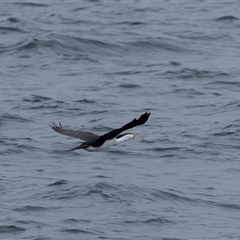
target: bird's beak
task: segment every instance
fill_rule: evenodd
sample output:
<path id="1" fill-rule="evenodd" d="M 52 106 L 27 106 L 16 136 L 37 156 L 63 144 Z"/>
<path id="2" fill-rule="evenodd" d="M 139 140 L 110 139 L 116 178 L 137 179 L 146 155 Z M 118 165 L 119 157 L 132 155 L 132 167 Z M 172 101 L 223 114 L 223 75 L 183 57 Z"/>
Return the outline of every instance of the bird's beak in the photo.
<path id="1" fill-rule="evenodd" d="M 134 134 L 133 139 L 141 139 L 141 136 Z"/>

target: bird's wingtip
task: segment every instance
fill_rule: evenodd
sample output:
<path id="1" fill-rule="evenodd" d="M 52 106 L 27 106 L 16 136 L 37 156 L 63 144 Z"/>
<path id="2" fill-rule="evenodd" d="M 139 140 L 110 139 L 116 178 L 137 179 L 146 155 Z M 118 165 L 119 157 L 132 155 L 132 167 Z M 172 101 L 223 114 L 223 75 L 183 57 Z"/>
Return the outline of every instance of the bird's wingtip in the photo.
<path id="1" fill-rule="evenodd" d="M 55 130 L 55 129 L 61 127 L 59 128 L 63 128 L 61 123 L 59 121 L 59 127 L 54 121 L 52 122 L 51 122 L 48 124 L 51 128 Z"/>
<path id="2" fill-rule="evenodd" d="M 56 123 L 54 122 L 50 122 L 48 125 L 52 128 L 54 128 L 56 125 Z"/>

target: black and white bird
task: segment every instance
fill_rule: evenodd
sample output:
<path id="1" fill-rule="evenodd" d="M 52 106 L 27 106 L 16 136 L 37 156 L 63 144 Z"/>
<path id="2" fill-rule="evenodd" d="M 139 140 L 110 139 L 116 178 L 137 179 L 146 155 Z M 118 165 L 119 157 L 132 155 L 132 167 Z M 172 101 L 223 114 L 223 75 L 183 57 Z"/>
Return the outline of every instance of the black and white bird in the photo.
<path id="1" fill-rule="evenodd" d="M 97 135 L 93 133 L 84 131 L 68 129 L 64 128 L 63 127 L 60 122 L 58 126 L 55 122 L 51 122 L 50 126 L 53 130 L 61 134 L 80 139 L 84 141 L 86 141 L 76 147 L 70 150 L 82 149 L 90 151 L 104 150 L 105 149 L 119 144 L 125 141 L 132 139 L 137 139 L 142 137 L 132 133 L 126 133 L 120 134 L 123 132 L 127 130 L 142 124 L 146 123 L 150 115 L 150 113 L 146 112 L 139 117 L 139 119 L 135 119 L 121 127 L 122 128 L 115 129 L 101 136 Z"/>

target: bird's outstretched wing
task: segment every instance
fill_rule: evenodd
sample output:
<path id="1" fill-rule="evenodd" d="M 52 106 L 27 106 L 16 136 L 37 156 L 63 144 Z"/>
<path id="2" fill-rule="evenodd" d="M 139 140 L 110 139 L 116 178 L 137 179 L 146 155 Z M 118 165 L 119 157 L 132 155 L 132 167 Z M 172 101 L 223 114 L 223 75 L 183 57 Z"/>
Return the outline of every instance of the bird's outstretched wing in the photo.
<path id="1" fill-rule="evenodd" d="M 145 112 L 147 113 L 142 114 L 139 118 L 140 119 L 135 119 L 130 122 L 126 124 L 120 128 L 113 130 L 99 137 L 94 143 L 94 145 L 98 145 L 101 142 L 103 142 L 109 139 L 115 138 L 117 136 L 122 132 L 132 128 L 136 126 L 144 124 L 148 119 L 151 113 Z"/>
<path id="2" fill-rule="evenodd" d="M 57 132 L 64 135 L 72 137 L 82 139 L 80 140 L 88 141 L 99 137 L 98 135 L 88 132 L 84 131 L 76 130 L 67 129 L 62 127 L 61 123 L 60 122 L 58 126 L 55 122 L 52 122 L 49 124 L 52 129 Z"/>

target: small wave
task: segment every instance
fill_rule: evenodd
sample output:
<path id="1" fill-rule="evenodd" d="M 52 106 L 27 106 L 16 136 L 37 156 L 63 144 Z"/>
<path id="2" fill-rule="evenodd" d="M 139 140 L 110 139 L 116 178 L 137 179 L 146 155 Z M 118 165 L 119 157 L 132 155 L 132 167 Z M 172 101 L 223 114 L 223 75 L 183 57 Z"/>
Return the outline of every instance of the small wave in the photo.
<path id="1" fill-rule="evenodd" d="M 57 181 L 53 183 L 46 185 L 49 186 L 58 186 L 63 185 L 68 183 L 68 181 L 64 180 L 61 180 Z"/>
<path id="2" fill-rule="evenodd" d="M 81 99 L 79 100 L 78 100 L 73 101 L 77 103 L 88 104 L 94 104 L 97 102 L 92 100 L 86 99 Z"/>
<path id="3" fill-rule="evenodd" d="M 31 95 L 31 96 L 23 98 L 22 99 L 23 104 L 17 106 L 12 109 L 45 109 L 43 108 L 50 109 L 55 109 L 60 107 L 66 103 L 64 101 L 56 100 L 52 99 L 52 98 L 41 95 Z"/>
<path id="4" fill-rule="evenodd" d="M 222 108 L 225 109 L 234 108 L 239 109 L 240 105 L 239 101 L 237 100 L 233 100 L 235 101 L 231 101 L 223 105 Z"/>
<path id="5" fill-rule="evenodd" d="M 173 223 L 173 222 L 163 218 L 157 217 L 159 218 L 151 218 L 144 221 L 142 222 L 145 223 L 158 223 L 162 224 L 167 223 Z"/>
<path id="6" fill-rule="evenodd" d="M 154 224 L 154 223 L 157 224 L 163 224 L 170 223 L 172 224 L 173 222 L 166 219 L 164 218 L 159 217 L 155 218 L 150 218 L 146 220 L 140 221 L 142 220 L 127 220 L 123 222 L 129 224 L 141 223 Z"/>
<path id="7" fill-rule="evenodd" d="M 182 69 L 174 71 L 167 71 L 163 74 L 165 75 L 174 76 L 174 78 L 176 77 L 180 79 L 197 78 L 213 78 L 217 77 L 228 76 L 228 74 L 223 72 L 216 72 L 204 70 L 191 69 L 187 68 L 182 68 Z"/>
<path id="8" fill-rule="evenodd" d="M 60 231 L 65 232 L 76 234 L 80 234 L 78 233 L 82 234 L 80 233 L 85 234 L 96 234 L 92 231 L 80 229 L 72 228 L 71 229 L 67 228 L 68 229 L 63 229 Z"/>
<path id="9" fill-rule="evenodd" d="M 18 23 L 22 21 L 18 18 L 12 17 L 10 17 L 6 20 L 12 23 Z"/>
<path id="10" fill-rule="evenodd" d="M 115 72 L 105 73 L 104 75 L 108 76 L 117 75 L 124 75 L 122 76 L 126 75 L 128 76 L 131 75 L 139 74 L 142 72 L 138 71 L 119 71 Z"/>
<path id="11" fill-rule="evenodd" d="M 170 61 L 169 64 L 173 66 L 181 66 L 182 64 L 178 62 L 174 61 Z"/>
<path id="12" fill-rule="evenodd" d="M 227 85 L 231 86 L 232 85 L 238 87 L 240 86 L 240 82 L 238 81 L 224 81 L 218 80 L 216 81 L 210 82 L 209 85 L 222 85 L 225 86 L 223 85 L 229 86 Z M 223 74 L 222 76 L 224 76 Z"/>
<path id="13" fill-rule="evenodd" d="M 25 6 L 36 7 L 46 7 L 50 5 L 45 4 L 30 2 L 15 2 L 12 4 L 17 5 Z"/>
<path id="14" fill-rule="evenodd" d="M 89 190 L 85 195 L 97 194 L 101 194 L 101 195 L 103 194 L 105 190 L 117 190 L 117 187 L 114 186 L 108 183 L 100 182 L 98 183 L 93 186 L 89 187 Z"/>
<path id="15" fill-rule="evenodd" d="M 13 210 L 20 212 L 26 212 L 39 211 L 43 211 L 47 210 L 47 208 L 38 206 L 23 206 L 25 207 L 16 208 Z"/>
<path id="16" fill-rule="evenodd" d="M 145 150 L 150 151 L 155 151 L 159 152 L 168 151 L 176 151 L 183 150 L 179 147 L 164 147 L 166 148 L 160 147 L 155 147 L 153 148 L 149 148 Z"/>
<path id="17" fill-rule="evenodd" d="M 188 197 L 183 196 L 178 193 L 177 193 L 170 191 L 165 191 L 153 189 L 149 191 L 150 196 L 152 196 L 156 199 L 155 200 L 158 198 L 163 200 L 163 199 L 167 200 L 176 201 L 193 202 L 197 201 L 194 199 L 192 199 Z"/>
<path id="18" fill-rule="evenodd" d="M 230 135 L 239 134 L 240 130 L 239 131 L 240 127 L 240 123 L 237 122 L 239 121 L 235 121 L 235 123 L 230 124 L 222 128 L 221 131 L 211 134 L 214 136 L 226 136 Z M 239 108 L 239 106 L 240 106 L 238 101 L 236 101 L 229 105 L 237 108 Z M 226 105 L 222 108 L 226 109 Z"/>
<path id="19" fill-rule="evenodd" d="M 100 41 L 95 39 L 85 38 L 76 37 L 72 36 L 57 34 L 52 34 L 48 37 L 53 41 L 52 48 L 57 54 L 62 54 L 66 56 L 76 56 L 85 57 L 90 59 L 94 59 L 91 57 L 89 57 L 89 54 L 95 54 L 103 56 L 106 55 L 114 55 L 112 56 L 118 55 L 122 52 L 120 46 L 115 44 L 109 43 L 105 41 Z"/>
<path id="20" fill-rule="evenodd" d="M 204 93 L 196 90 L 192 88 L 183 89 L 181 88 L 177 88 L 179 89 L 176 89 L 175 88 L 174 93 L 181 94 L 182 94 L 182 93 L 187 95 L 187 97 L 191 97 L 195 96 L 204 95 Z"/>
<path id="21" fill-rule="evenodd" d="M 18 227 L 14 225 L 3 225 L 1 226 L 0 224 L 0 234 L 3 233 L 13 233 L 23 231 L 27 230 L 26 229 L 19 227 Z"/>
<path id="22" fill-rule="evenodd" d="M 230 124 L 222 128 L 224 131 L 224 129 L 228 129 L 234 127 L 234 124 Z"/>
<path id="23" fill-rule="evenodd" d="M 227 16 L 223 16 L 215 19 L 215 21 L 232 21 L 240 19 L 234 16 L 228 15 Z"/>
<path id="24" fill-rule="evenodd" d="M 233 123 L 226 126 L 222 128 L 222 130 L 231 129 L 239 129 L 240 127 L 240 120 L 236 120 L 238 121 L 234 121 L 237 123 Z"/>
<path id="25" fill-rule="evenodd" d="M 3 52 L 11 51 L 16 50 L 20 51 L 23 50 L 36 48 L 38 44 L 36 40 L 32 39 L 25 39 L 25 40 L 15 43 L 9 46 L 0 47 L 0 53 Z"/>
<path id="26" fill-rule="evenodd" d="M 94 187 L 98 189 L 106 189 L 117 190 L 118 188 L 118 187 L 112 184 L 103 182 L 98 182 L 100 183 L 97 183 Z"/>
<path id="27" fill-rule="evenodd" d="M 57 181 L 51 184 L 48 184 L 46 190 L 45 188 L 45 192 L 40 196 L 44 199 L 64 200 L 66 200 L 81 196 L 81 197 L 86 195 L 86 194 L 89 190 L 89 188 L 84 186 L 84 187 L 74 185 L 70 182 L 63 180 L 59 181 Z"/>
<path id="28" fill-rule="evenodd" d="M 86 9 L 86 7 L 79 7 L 74 9 L 70 11 L 75 12 L 81 11 Z"/>
<path id="29" fill-rule="evenodd" d="M 196 201 L 195 199 L 187 198 L 189 197 L 181 196 L 177 191 L 177 193 L 170 191 L 165 191 L 154 189 L 142 188 L 131 185 L 128 186 L 116 185 L 108 183 L 100 182 L 93 186 L 89 187 L 89 191 L 85 194 L 85 196 L 89 196 L 93 194 L 95 195 L 99 195 L 104 199 L 107 201 L 112 202 L 128 202 L 132 200 L 130 199 L 140 199 L 147 198 L 147 199 L 155 202 L 156 201 L 164 201 L 162 200 L 171 201 L 183 201 L 195 203 Z"/>
<path id="30" fill-rule="evenodd" d="M 15 27 L 0 27 L 0 30 L 2 34 L 8 32 L 24 33 L 27 33 L 27 31 L 22 29 L 23 28 Z"/>
<path id="31" fill-rule="evenodd" d="M 181 47 L 175 43 L 173 42 L 171 45 L 170 40 L 170 39 L 161 39 L 157 39 L 155 38 L 153 39 L 150 38 L 145 40 L 140 40 L 132 42 L 126 43 L 125 44 L 129 50 L 129 51 L 133 50 L 142 51 L 160 51 L 164 50 L 176 52 L 184 52 L 189 51 L 186 49 Z"/>
<path id="32" fill-rule="evenodd" d="M 83 222 L 90 223 L 91 221 L 84 219 L 78 219 L 73 218 L 69 219 L 65 219 L 64 222 L 72 224 L 72 223 Z"/>
<path id="33" fill-rule="evenodd" d="M 0 126 L 3 123 L 8 122 L 8 123 L 12 121 L 13 122 L 31 122 L 31 120 L 29 119 L 27 119 L 16 114 L 12 114 L 4 113 L 6 114 L 2 114 L 0 117 Z"/>
<path id="34" fill-rule="evenodd" d="M 235 134 L 237 132 L 220 132 L 218 133 L 214 133 L 211 135 L 216 136 L 226 136 Z"/>
<path id="35" fill-rule="evenodd" d="M 221 203 L 209 202 L 210 204 L 223 208 L 235 210 L 239 211 L 240 209 L 240 205 L 235 204 L 231 204 Z"/>
<path id="36" fill-rule="evenodd" d="M 34 240 L 52 240 L 52 238 L 44 237 L 38 237 L 36 238 L 32 239 Z M 173 240 L 175 240 L 174 238 Z"/>
<path id="37" fill-rule="evenodd" d="M 40 102 L 53 100 L 54 99 L 45 96 L 39 95 L 33 95 L 28 98 L 23 98 L 22 101 L 35 103 L 36 102 Z"/>
<path id="38" fill-rule="evenodd" d="M 144 22 L 136 21 L 121 21 L 123 22 L 114 23 L 117 25 L 128 25 L 132 26 L 141 25 L 145 25 L 145 23 Z"/>
<path id="39" fill-rule="evenodd" d="M 199 204 L 207 206 L 213 206 L 218 207 L 231 209 L 240 210 L 240 205 L 234 204 L 229 203 L 229 204 L 224 203 L 220 203 L 203 199 L 197 198 L 192 198 L 180 195 L 180 194 L 175 193 L 168 191 L 157 190 L 153 190 L 150 194 L 151 195 L 158 198 L 168 200 L 181 202 L 185 202 L 190 203 L 195 205 L 195 204 L 199 205 Z"/>
<path id="40" fill-rule="evenodd" d="M 106 176 L 104 176 L 106 175 L 97 175 L 94 177 L 101 178 L 111 178 Z"/>
<path id="41" fill-rule="evenodd" d="M 40 226 L 40 225 L 43 226 L 49 226 L 47 223 L 43 222 L 41 222 L 33 220 L 16 220 L 15 222 L 19 224 L 27 225 L 31 225 Z"/>
<path id="42" fill-rule="evenodd" d="M 119 87 L 121 88 L 134 89 L 138 88 L 142 88 L 141 85 L 137 84 L 120 84 Z"/>

